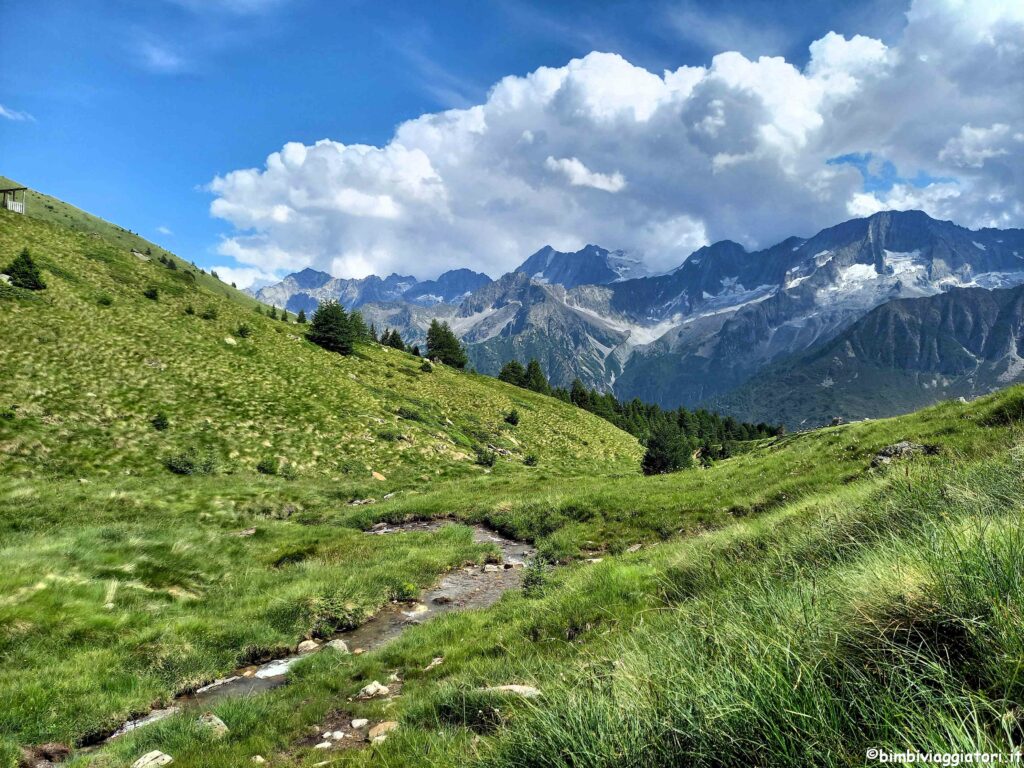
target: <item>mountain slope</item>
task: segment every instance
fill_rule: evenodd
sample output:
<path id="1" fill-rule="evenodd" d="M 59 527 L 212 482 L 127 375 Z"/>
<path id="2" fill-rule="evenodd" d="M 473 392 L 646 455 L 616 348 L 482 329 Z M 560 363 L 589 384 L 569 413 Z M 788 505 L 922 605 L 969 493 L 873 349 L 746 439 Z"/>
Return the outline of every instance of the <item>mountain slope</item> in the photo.
<path id="1" fill-rule="evenodd" d="M 895 415 L 947 398 L 979 396 L 1024 379 L 1024 285 L 1009 289 L 955 289 L 932 297 L 894 300 L 874 309 L 835 338 L 806 354 L 794 356 L 767 368 L 748 383 L 725 396 L 711 401 L 712 407 L 743 417 L 770 413 L 791 427 L 820 425 L 835 417 L 854 419 Z"/>
<path id="2" fill-rule="evenodd" d="M 300 326 L 269 320 L 236 301 L 230 290 L 207 290 L 190 268 L 169 269 L 155 260 L 145 260 L 99 236 L 81 233 L 5 211 L 0 215 L 0 264 L 5 265 L 25 246 L 43 269 L 49 288 L 36 294 L 0 285 L 4 322 L 0 338 L 0 377 L 5 383 L 2 406 L 11 418 L 0 419 L 0 466 L 5 472 L 71 474 L 87 471 L 105 474 L 163 472 L 166 458 L 190 450 L 215 454 L 223 473 L 250 472 L 265 459 L 291 467 L 297 474 L 358 480 L 379 472 L 391 481 L 483 471 L 473 462 L 474 446 L 491 444 L 511 451 L 499 464 L 512 472 L 531 453 L 551 471 L 567 471 L 599 461 L 632 470 L 640 452 L 635 440 L 597 418 L 566 405 L 487 378 L 459 373 L 438 365 L 431 373 L 421 371 L 419 359 L 369 344 L 349 359 L 328 353 L 303 340 Z M 521 425 L 511 430 L 502 418 L 513 406 L 521 412 Z M 157 413 L 166 413 L 171 427 L 160 432 L 150 422 Z M 155 302 L 142 295 L 151 286 L 159 291 Z"/>
<path id="3" fill-rule="evenodd" d="M 694 404 L 722 395 L 747 380 L 764 366 L 828 340 L 875 307 L 894 299 L 934 295 L 956 287 L 979 286 L 989 288 L 1024 284 L 1024 230 L 967 230 L 949 222 L 937 221 L 918 211 L 882 213 L 829 228 L 806 240 L 792 239 L 745 257 L 728 249 L 726 267 L 715 271 L 719 294 L 704 293 L 701 302 L 685 305 L 672 329 L 651 345 L 637 351 L 614 386 L 619 397 L 637 396 L 660 404 Z M 629 284 L 619 284 L 614 290 L 628 292 Z"/>
<path id="4" fill-rule="evenodd" d="M 532 255 L 514 270 L 539 282 L 557 284 L 569 289 L 582 285 L 602 285 L 644 275 L 643 262 L 620 251 L 611 252 L 592 243 L 575 252 L 560 252 L 547 245 Z"/>

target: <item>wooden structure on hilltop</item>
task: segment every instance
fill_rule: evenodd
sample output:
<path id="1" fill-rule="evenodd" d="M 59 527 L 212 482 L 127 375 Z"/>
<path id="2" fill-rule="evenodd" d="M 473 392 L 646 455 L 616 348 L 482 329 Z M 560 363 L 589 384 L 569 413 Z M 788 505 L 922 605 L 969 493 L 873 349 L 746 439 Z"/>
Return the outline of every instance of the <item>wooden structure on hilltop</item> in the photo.
<path id="1" fill-rule="evenodd" d="M 17 213 L 24 214 L 26 210 L 26 201 L 27 187 L 15 187 L 13 188 L 0 189 L 0 206 Z"/>

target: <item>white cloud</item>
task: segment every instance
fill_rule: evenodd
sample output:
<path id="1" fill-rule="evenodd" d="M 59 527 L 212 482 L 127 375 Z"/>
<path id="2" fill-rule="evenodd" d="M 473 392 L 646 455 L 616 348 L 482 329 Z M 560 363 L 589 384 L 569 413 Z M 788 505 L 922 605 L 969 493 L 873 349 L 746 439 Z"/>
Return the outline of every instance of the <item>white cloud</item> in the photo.
<path id="1" fill-rule="evenodd" d="M 0 117 L 9 120 L 17 122 L 34 122 L 35 118 L 29 113 L 8 108 L 1 104 L 0 105 Z"/>
<path id="2" fill-rule="evenodd" d="M 241 268 L 228 266 L 213 266 L 212 271 L 216 272 L 221 280 L 228 284 L 235 284 L 240 290 L 254 286 L 258 287 L 275 282 L 280 278 L 256 268 L 246 267 Z"/>
<path id="3" fill-rule="evenodd" d="M 546 242 L 564 250 L 589 242 L 641 252 L 653 269 L 675 267 L 696 245 L 727 237 L 758 247 L 885 207 L 916 207 L 969 226 L 1024 226 L 1024 144 L 1019 127 L 1024 117 L 1024 5 L 993 0 L 915 0 L 901 39 L 891 47 L 871 38 L 830 33 L 810 45 L 810 62 L 801 69 L 779 57 L 749 58 L 735 51 L 718 54 L 708 67 L 684 67 L 656 75 L 613 54 L 593 53 L 565 64 L 499 80 L 481 105 L 419 116 L 399 126 L 386 146 L 376 147 L 323 140 L 311 146 L 291 143 L 269 156 L 264 167 L 236 171 L 212 180 L 212 214 L 233 223 L 237 232 L 220 243 L 220 252 L 269 273 L 312 266 L 346 276 L 397 271 L 428 278 L 451 266 L 468 266 L 493 274 L 503 273 Z M 890 162 L 905 179 L 888 190 L 865 191 L 860 173 L 849 165 L 829 165 L 828 160 L 847 153 L 870 153 L 877 163 Z"/>
<path id="4" fill-rule="evenodd" d="M 137 53 L 141 63 L 145 68 L 157 73 L 172 74 L 182 71 L 186 66 L 186 62 L 183 56 L 172 50 L 166 44 L 151 40 L 142 40 L 137 43 Z"/>
<path id="5" fill-rule="evenodd" d="M 545 166 L 550 170 L 561 173 L 568 179 L 569 183 L 575 186 L 585 186 L 612 193 L 618 192 L 626 186 L 625 179 L 621 173 L 616 172 L 609 175 L 592 171 L 585 166 L 577 157 L 557 159 L 549 155 L 545 161 Z"/>
<path id="6" fill-rule="evenodd" d="M 169 236 L 173 234 L 173 232 L 168 226 L 161 225 L 156 228 L 157 232 L 165 236 Z"/>

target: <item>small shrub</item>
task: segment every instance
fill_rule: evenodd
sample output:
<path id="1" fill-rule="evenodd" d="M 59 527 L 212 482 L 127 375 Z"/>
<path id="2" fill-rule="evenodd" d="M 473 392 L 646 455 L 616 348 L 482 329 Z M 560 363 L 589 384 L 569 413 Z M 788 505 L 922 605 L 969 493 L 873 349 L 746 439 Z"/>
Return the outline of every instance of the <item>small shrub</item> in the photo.
<path id="1" fill-rule="evenodd" d="M 157 287 L 153 286 L 150 286 L 145 289 L 143 293 L 144 297 L 153 301 L 157 301 L 159 298 L 159 291 Z"/>
<path id="2" fill-rule="evenodd" d="M 539 557 L 534 557 L 527 564 L 523 572 L 522 583 L 522 590 L 525 597 L 530 598 L 537 598 L 543 596 L 549 584 L 549 569 L 545 562 Z"/>
<path id="3" fill-rule="evenodd" d="M 536 454 L 531 453 L 525 456 L 524 463 L 526 466 L 533 467 L 538 465 L 539 460 Z"/>
<path id="4" fill-rule="evenodd" d="M 218 312 L 216 308 L 212 307 L 207 307 L 209 308 L 204 309 L 200 317 L 205 320 L 216 320 L 218 317 Z"/>
<path id="5" fill-rule="evenodd" d="M 282 463 L 279 474 L 282 477 L 287 480 L 295 480 L 298 476 L 297 468 L 290 462 L 287 461 Z"/>
<path id="6" fill-rule="evenodd" d="M 184 314 L 191 316 L 195 315 L 195 308 L 190 304 L 184 308 Z"/>
<path id="7" fill-rule="evenodd" d="M 417 410 L 404 406 L 398 408 L 397 413 L 398 417 L 404 419 L 414 421 L 424 421 L 423 417 Z"/>
<path id="8" fill-rule="evenodd" d="M 421 364 L 420 369 L 422 372 L 429 373 L 433 371 L 433 365 L 427 359 Z"/>
<path id="9" fill-rule="evenodd" d="M 277 475 L 279 470 L 278 460 L 274 457 L 263 457 L 256 466 L 256 470 L 260 473 L 266 475 Z"/>
<path id="10" fill-rule="evenodd" d="M 497 456 L 496 452 L 484 446 L 478 446 L 475 448 L 476 458 L 476 464 L 486 467 L 491 467 L 495 466 L 497 460 Z"/>
<path id="11" fill-rule="evenodd" d="M 169 425 L 169 420 L 165 413 L 159 412 L 153 416 L 150 423 L 156 431 L 164 431 L 168 429 Z"/>
<path id="12" fill-rule="evenodd" d="M 382 430 L 377 433 L 379 438 L 387 442 L 395 442 L 402 439 L 403 435 L 399 432 L 395 430 Z"/>
<path id="13" fill-rule="evenodd" d="M 210 475 L 216 471 L 216 461 L 211 452 L 190 448 L 182 452 L 167 457 L 164 462 L 165 467 L 174 474 L 185 475 Z"/>
<path id="14" fill-rule="evenodd" d="M 515 426 L 519 424 L 520 418 L 518 411 L 516 409 L 512 409 L 509 413 L 505 415 L 504 420 L 506 423 L 512 426 Z"/>
<path id="15" fill-rule="evenodd" d="M 12 405 L 12 406 L 5 408 L 0 408 L 0 419 L 7 420 L 13 420 L 16 415 L 17 406 Z"/>
<path id="16" fill-rule="evenodd" d="M 113 303 L 113 298 L 105 294 L 100 296 L 97 300 L 98 305 L 105 307 L 110 307 Z"/>
<path id="17" fill-rule="evenodd" d="M 249 338 L 251 335 L 251 328 L 245 324 L 241 324 L 236 331 L 236 335 L 241 338 Z"/>

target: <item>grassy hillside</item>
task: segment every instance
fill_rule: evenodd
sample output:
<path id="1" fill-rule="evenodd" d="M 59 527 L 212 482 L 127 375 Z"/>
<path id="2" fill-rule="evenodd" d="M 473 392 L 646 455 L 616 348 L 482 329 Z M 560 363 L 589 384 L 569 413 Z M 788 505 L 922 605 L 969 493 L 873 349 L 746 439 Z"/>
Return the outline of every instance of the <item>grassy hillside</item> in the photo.
<path id="1" fill-rule="evenodd" d="M 106 239 L 7 212 L 0 215 L 0 264 L 6 264 L 25 246 L 43 269 L 49 289 L 36 293 L 0 286 L 4 326 L 0 339 L 0 374 L 6 418 L 0 421 L 0 469 L 6 474 L 99 475 L 161 473 L 166 458 L 191 450 L 213 454 L 221 473 L 252 472 L 263 459 L 303 476 L 328 477 L 336 481 L 370 481 L 373 471 L 386 477 L 385 487 L 446 475 L 484 473 L 474 462 L 476 445 L 507 449 L 494 471 L 526 471 L 524 457 L 534 455 L 540 470 L 569 473 L 596 467 L 633 471 L 640 452 L 635 441 L 610 425 L 572 407 L 493 380 L 438 367 L 422 372 L 418 358 L 373 345 L 346 359 L 306 343 L 299 326 L 262 317 L 220 291 L 205 289 L 194 270 L 143 260 Z M 160 432 L 150 423 L 158 412 L 167 415 L 169 428 Z M 514 428 L 503 417 L 515 407 L 522 419 Z M 152 287 L 159 293 L 156 301 L 143 296 Z"/>

